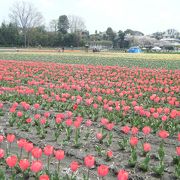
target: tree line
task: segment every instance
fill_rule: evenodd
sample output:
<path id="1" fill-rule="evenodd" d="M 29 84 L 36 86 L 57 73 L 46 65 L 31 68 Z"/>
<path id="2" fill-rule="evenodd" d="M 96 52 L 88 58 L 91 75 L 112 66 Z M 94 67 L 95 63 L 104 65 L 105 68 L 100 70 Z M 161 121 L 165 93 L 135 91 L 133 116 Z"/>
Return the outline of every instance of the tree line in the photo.
<path id="1" fill-rule="evenodd" d="M 133 32 L 132 30 L 120 31 L 117 33 L 114 32 L 110 26 L 105 32 L 97 32 L 97 31 L 93 34 L 89 34 L 89 31 L 86 30 L 73 28 L 74 29 L 69 30 L 69 26 L 68 21 L 66 14 L 59 17 L 58 22 L 51 22 L 51 29 L 48 31 L 44 25 L 33 27 L 27 28 L 27 30 L 24 30 L 17 25 L 18 24 L 12 22 L 8 23 L 3 22 L 0 27 L 0 46 L 5 47 L 36 47 L 40 46 L 47 47 L 83 47 L 87 44 L 97 45 L 112 46 L 122 48 L 127 48 L 130 46 L 130 42 L 124 38 L 126 35 Z"/>
<path id="2" fill-rule="evenodd" d="M 12 7 L 9 14 L 10 19 L 10 23 L 3 22 L 0 26 L 0 46 L 15 47 L 70 47 L 82 47 L 86 45 L 99 45 L 123 49 L 128 48 L 132 45 L 139 43 L 133 36 L 141 36 L 145 35 L 141 32 L 128 29 L 124 31 L 120 30 L 116 33 L 110 26 L 103 32 L 98 31 L 96 30 L 94 34 L 90 34 L 86 28 L 84 20 L 81 17 L 73 15 L 69 16 L 65 15 L 60 15 L 58 18 L 51 21 L 48 28 L 44 26 L 44 19 L 41 13 L 30 3 L 23 1 L 19 2 L 15 2 Z M 163 33 L 154 33 L 154 37 L 158 40 L 162 38 Z M 148 38 L 139 41 L 141 41 L 150 43 Z M 172 33 L 172 31 L 169 32 Z"/>

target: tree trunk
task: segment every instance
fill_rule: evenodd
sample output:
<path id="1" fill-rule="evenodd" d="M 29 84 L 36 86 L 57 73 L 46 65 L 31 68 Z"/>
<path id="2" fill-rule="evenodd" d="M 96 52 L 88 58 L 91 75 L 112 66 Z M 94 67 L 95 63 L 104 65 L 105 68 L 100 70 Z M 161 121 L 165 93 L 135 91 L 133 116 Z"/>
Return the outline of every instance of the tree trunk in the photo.
<path id="1" fill-rule="evenodd" d="M 24 46 L 26 49 L 27 36 L 27 32 L 28 31 L 24 30 Z"/>
<path id="2" fill-rule="evenodd" d="M 27 47 L 29 47 L 30 39 L 29 34 L 29 30 L 27 30 Z"/>

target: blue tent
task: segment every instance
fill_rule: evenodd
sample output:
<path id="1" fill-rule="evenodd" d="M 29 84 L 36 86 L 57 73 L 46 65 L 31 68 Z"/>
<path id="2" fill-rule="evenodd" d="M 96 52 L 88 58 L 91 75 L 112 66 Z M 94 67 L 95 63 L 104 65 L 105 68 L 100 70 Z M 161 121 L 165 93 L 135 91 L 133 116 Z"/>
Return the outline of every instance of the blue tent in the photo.
<path id="1" fill-rule="evenodd" d="M 132 48 L 128 49 L 128 53 L 141 53 L 143 51 L 138 47 L 130 47 Z"/>

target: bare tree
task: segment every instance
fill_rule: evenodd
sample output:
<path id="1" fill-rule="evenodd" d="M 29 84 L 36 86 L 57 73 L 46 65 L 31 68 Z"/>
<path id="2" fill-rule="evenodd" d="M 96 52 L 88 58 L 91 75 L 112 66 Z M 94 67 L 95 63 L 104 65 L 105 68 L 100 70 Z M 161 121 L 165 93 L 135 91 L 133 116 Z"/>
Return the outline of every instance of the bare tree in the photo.
<path id="1" fill-rule="evenodd" d="M 84 21 L 81 17 L 73 15 L 69 15 L 68 18 L 69 22 L 70 32 L 72 33 L 83 32 L 81 31 L 85 30 L 86 27 Z"/>
<path id="2" fill-rule="evenodd" d="M 164 34 L 165 39 L 166 37 L 169 38 L 178 38 L 180 35 L 180 34 L 177 30 L 173 29 L 168 29 Z"/>
<path id="3" fill-rule="evenodd" d="M 37 11 L 35 7 L 31 3 L 23 1 L 19 1 L 15 2 L 10 11 L 11 11 L 9 15 L 12 22 L 16 23 L 22 29 L 24 36 L 24 45 L 26 48 L 27 44 L 27 40 L 28 30 L 31 28 L 36 27 L 42 25 L 43 19 L 43 18 L 40 12 Z"/>

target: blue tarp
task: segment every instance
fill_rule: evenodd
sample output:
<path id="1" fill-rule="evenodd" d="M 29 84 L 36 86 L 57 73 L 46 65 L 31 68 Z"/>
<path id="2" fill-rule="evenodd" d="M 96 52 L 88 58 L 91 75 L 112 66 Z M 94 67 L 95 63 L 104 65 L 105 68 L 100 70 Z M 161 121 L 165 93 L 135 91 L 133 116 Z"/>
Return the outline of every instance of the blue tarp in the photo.
<path id="1" fill-rule="evenodd" d="M 141 53 L 143 51 L 139 48 L 137 47 L 133 47 L 129 49 L 128 52 L 129 53 Z"/>

